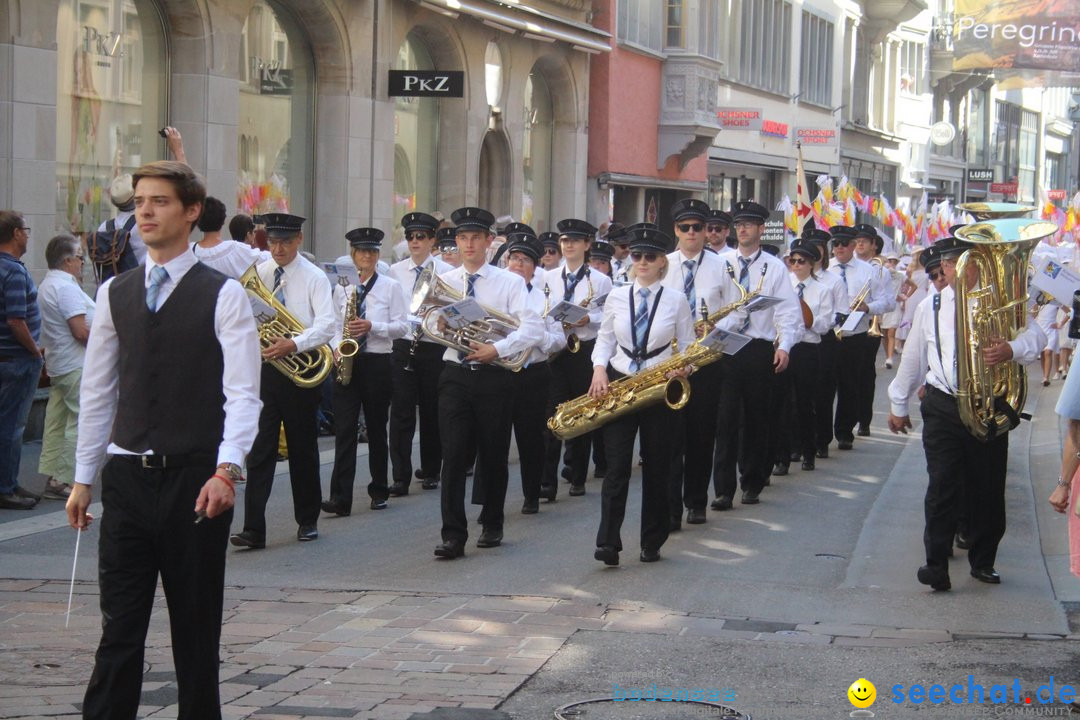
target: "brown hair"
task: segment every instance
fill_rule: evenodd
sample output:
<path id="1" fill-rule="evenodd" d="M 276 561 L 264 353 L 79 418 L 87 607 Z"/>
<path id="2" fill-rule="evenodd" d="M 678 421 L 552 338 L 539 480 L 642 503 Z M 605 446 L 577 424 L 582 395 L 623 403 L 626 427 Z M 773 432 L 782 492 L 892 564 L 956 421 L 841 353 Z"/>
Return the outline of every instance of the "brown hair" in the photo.
<path id="1" fill-rule="evenodd" d="M 23 219 L 20 213 L 10 210 L 0 210 L 0 244 L 6 244 L 11 242 L 14 238 L 15 231 L 23 227 L 24 223 Z"/>
<path id="2" fill-rule="evenodd" d="M 184 207 L 190 207 L 196 204 L 203 204 L 206 197 L 206 187 L 202 180 L 188 164 L 174 161 L 155 161 L 142 166 L 133 175 L 133 187 L 137 188 L 138 183 L 144 178 L 161 178 L 171 183 Z"/>

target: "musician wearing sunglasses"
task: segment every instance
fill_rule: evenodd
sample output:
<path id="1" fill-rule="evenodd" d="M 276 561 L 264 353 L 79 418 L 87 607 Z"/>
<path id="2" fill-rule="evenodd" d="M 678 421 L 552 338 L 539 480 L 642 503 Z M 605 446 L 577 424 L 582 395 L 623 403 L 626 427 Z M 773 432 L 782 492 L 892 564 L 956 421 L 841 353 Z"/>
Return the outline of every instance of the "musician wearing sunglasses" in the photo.
<path id="1" fill-rule="evenodd" d="M 632 264 L 629 247 L 626 241 L 626 227 L 619 222 L 611 222 L 603 239 L 613 247 L 611 262 L 611 275 L 614 286 L 625 284 L 628 280 L 628 274 Z"/>
<path id="2" fill-rule="evenodd" d="M 543 247 L 543 252 L 540 262 L 540 268 L 545 271 L 555 269 L 559 267 L 562 261 L 562 257 L 559 240 L 559 234 L 552 231 L 548 231 L 540 234 L 539 239 Z"/>
<path id="3" fill-rule="evenodd" d="M 791 348 L 801 336 L 803 325 L 800 308 L 788 278 L 788 271 L 783 261 L 762 250 L 761 238 L 769 210 L 755 202 L 743 201 L 736 204 L 732 214 L 739 245 L 736 255 L 726 265 L 732 267 L 722 285 L 721 305 L 739 302 L 744 292 L 760 291 L 762 295 L 779 298 L 781 302 L 759 311 L 735 310 L 720 322 L 720 328 L 749 336 L 751 340 L 735 355 L 724 358 L 719 400 L 718 431 L 713 473 L 713 480 L 716 497 L 711 506 L 714 510 L 730 510 L 737 485 L 742 484 L 742 504 L 756 504 L 772 468 L 772 459 L 769 455 L 769 438 L 774 429 L 770 423 L 773 391 L 776 375 L 786 370 Z M 737 484 L 736 465 L 742 465 L 743 473 Z"/>
<path id="4" fill-rule="evenodd" d="M 700 369 L 691 379 L 692 390 L 689 402 L 682 412 L 687 432 L 673 436 L 675 458 L 671 468 L 669 508 L 671 512 L 671 526 L 674 531 L 681 527 L 682 509 L 686 507 L 686 520 L 689 525 L 705 523 L 709 484 L 716 438 L 718 397 L 722 372 L 722 363 L 713 363 Z M 726 263 L 716 254 L 706 250 L 706 224 L 711 213 L 710 209 L 703 201 L 691 198 L 677 201 L 671 209 L 678 249 L 667 256 L 669 270 L 661 282 L 668 292 L 684 296 L 695 323 L 701 321 L 703 304 L 707 312 L 716 312 L 723 304 L 721 289 L 728 279 Z"/>
<path id="5" fill-rule="evenodd" d="M 414 323 L 409 334 L 393 341 L 391 356 L 393 385 L 388 436 L 393 481 L 389 489 L 390 497 L 408 495 L 413 474 L 412 451 L 418 413 L 420 440 L 420 465 L 415 474 L 424 489 L 438 488 L 441 469 L 441 443 L 438 424 L 438 381 L 442 370 L 444 347 L 422 336 Z M 402 216 L 401 223 L 405 233 L 409 257 L 391 265 L 390 274 L 403 288 L 407 303 L 411 301 L 414 284 L 423 270 L 430 267 L 439 275 L 452 269 L 451 265 L 432 255 L 439 221 L 428 213 L 414 212 Z"/>
<path id="6" fill-rule="evenodd" d="M 565 329 L 568 334 L 568 349 L 552 359 L 551 411 L 558 404 L 588 392 L 591 376 L 590 358 L 602 317 L 602 309 L 591 303 L 591 298 L 599 298 L 611 292 L 612 282 L 608 276 L 589 268 L 587 251 L 598 230 L 590 224 L 580 219 L 564 219 L 557 223 L 563 266 L 546 271 L 543 281 L 549 292 L 550 308 L 562 301 L 590 307 L 588 314 L 579 322 Z M 586 435 L 566 441 L 569 459 L 570 496 L 584 495 L 591 439 Z M 557 491 L 559 462 L 562 452 L 562 442 L 553 435 L 548 435 L 541 495 L 554 501 Z M 581 347 L 574 352 L 570 335 L 575 335 Z"/>
<path id="7" fill-rule="evenodd" d="M 719 254 L 735 249 L 737 242 L 735 237 L 730 235 L 730 229 L 732 222 L 732 217 L 730 213 L 721 210 L 713 209 L 708 216 L 706 226 L 706 235 L 707 243 L 706 247 Z"/>
<path id="8" fill-rule="evenodd" d="M 661 281 L 669 270 L 668 254 L 674 245 L 670 238 L 649 223 L 628 227 L 627 236 L 634 264 L 630 283 L 613 291 L 604 304 L 602 326 L 592 354 L 593 374 L 588 395 L 598 399 L 607 394 L 609 381 L 646 370 L 670 358 L 673 354 L 672 341 L 676 340 L 681 351 L 687 349 L 695 340 L 693 321 L 684 295 L 664 287 Z M 674 449 L 671 439 L 680 433 L 681 416 L 661 402 L 614 419 L 602 427 L 608 466 L 601 493 L 601 517 L 594 558 L 610 566 L 619 565 L 619 554 L 623 548 L 620 531 L 624 518 L 636 438 L 640 440 L 640 451 L 643 459 L 640 546 L 641 562 L 654 562 L 660 559 L 659 551 L 669 535 L 668 476 Z"/>

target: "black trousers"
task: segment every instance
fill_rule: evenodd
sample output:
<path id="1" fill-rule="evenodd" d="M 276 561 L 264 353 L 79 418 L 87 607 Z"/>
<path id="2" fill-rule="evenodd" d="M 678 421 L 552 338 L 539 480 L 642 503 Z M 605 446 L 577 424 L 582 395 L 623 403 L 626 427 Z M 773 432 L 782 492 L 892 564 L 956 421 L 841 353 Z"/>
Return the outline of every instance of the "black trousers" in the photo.
<path id="1" fill-rule="evenodd" d="M 845 335 L 838 344 L 836 368 L 837 378 L 837 398 L 834 428 L 835 435 L 838 441 L 852 441 L 854 437 L 854 428 L 860 420 L 860 415 L 866 412 L 867 394 L 869 386 L 870 413 L 872 414 L 873 390 L 876 374 L 873 366 L 874 360 L 871 351 L 871 338 L 863 333 L 855 335 Z"/>
<path id="2" fill-rule="evenodd" d="M 722 379 L 721 359 L 696 371 L 690 376 L 691 390 L 690 400 L 680 413 L 685 431 L 680 433 L 670 433 L 669 440 L 673 447 L 669 485 L 669 508 L 673 518 L 680 516 L 682 508 L 703 510 L 708 502 L 708 491 L 716 439 L 718 398 Z"/>
<path id="3" fill-rule="evenodd" d="M 354 358 L 352 381 L 347 387 L 333 381 L 333 407 L 336 420 L 335 459 L 330 485 L 330 499 L 350 509 L 352 504 L 354 480 L 356 472 L 358 439 L 356 429 L 361 409 L 365 417 L 368 439 L 368 465 L 370 480 L 367 490 L 370 498 L 380 501 L 388 498 L 387 467 L 388 463 L 387 422 L 391 398 L 391 360 L 389 354 L 358 353 Z"/>
<path id="4" fill-rule="evenodd" d="M 819 377 L 819 345 L 802 342 L 795 345 L 790 352 L 788 370 L 780 376 L 783 384 L 783 399 L 782 414 L 777 425 L 779 441 L 774 462 L 788 464 L 792 453 L 799 452 L 805 460 L 813 460 L 816 447 L 816 422 L 814 401 L 817 394 L 816 383 Z"/>
<path id="5" fill-rule="evenodd" d="M 413 477 L 412 449 L 417 420 L 417 408 L 419 406 L 420 464 L 424 477 L 437 477 L 441 471 L 442 457 L 438 410 L 439 380 L 443 367 L 443 355 L 446 348 L 435 343 L 421 342 L 417 343 L 416 355 L 410 360 L 411 339 L 394 340 L 392 352 L 392 398 L 390 410 L 389 447 L 393 481 L 409 485 Z M 412 371 L 404 369 L 411 365 Z"/>
<path id="6" fill-rule="evenodd" d="M 248 480 L 245 495 L 244 529 L 265 537 L 266 531 L 265 508 L 271 492 L 276 464 L 280 428 L 283 423 L 288 450 L 288 461 L 293 500 L 295 521 L 302 526 L 316 525 L 320 508 L 321 496 L 316 415 L 321 396 L 321 388 L 300 388 L 269 364 L 263 363 L 261 374 L 261 396 L 263 406 L 259 419 L 258 430 L 248 461 Z M 337 428 L 349 428 L 343 420 L 336 423 Z"/>
<path id="7" fill-rule="evenodd" d="M 837 359 L 839 342 L 831 329 L 822 336 L 822 342 L 818 345 L 819 361 L 819 374 L 813 383 L 816 390 L 814 397 L 815 419 L 815 441 L 817 449 L 826 449 L 834 438 L 833 429 L 834 406 L 837 390 Z"/>
<path id="8" fill-rule="evenodd" d="M 960 420 L 956 399 L 928 384 L 921 408 L 924 425 L 923 438 L 929 481 L 924 503 L 925 519 L 924 543 L 928 565 L 947 569 L 949 553 L 958 524 L 965 510 L 960 490 L 970 498 L 977 498 L 968 519 L 968 536 L 971 544 L 967 557 L 972 568 L 989 568 L 995 564 L 997 548 L 1006 530 L 1005 487 L 1008 456 L 1008 435 L 1004 434 L 986 443 L 981 442 L 970 435 Z"/>
<path id="9" fill-rule="evenodd" d="M 861 370 L 859 381 L 861 385 L 859 395 L 859 404 L 857 410 L 857 419 L 860 426 L 870 428 L 873 416 L 873 406 L 876 389 L 876 363 L 882 340 L 881 336 L 875 337 L 867 334 L 862 350 L 862 355 L 859 366 Z"/>
<path id="10" fill-rule="evenodd" d="M 513 431 L 519 456 L 519 466 L 523 493 L 526 500 L 536 501 L 539 497 L 546 439 L 550 434 L 546 427 L 549 394 L 551 381 L 551 372 L 547 363 L 536 363 L 514 374 L 516 385 L 512 416 Z"/>
<path id="11" fill-rule="evenodd" d="M 669 531 L 668 485 L 673 449 L 670 439 L 681 430 L 679 414 L 661 403 L 609 422 L 602 429 L 607 460 L 607 472 L 602 484 L 601 499 L 601 518 L 596 541 L 597 546 L 610 545 L 621 551 L 623 547 L 620 530 L 624 519 L 631 473 L 633 468 L 635 438 L 640 434 L 642 465 L 642 484 L 640 544 L 643 549 L 659 549 L 667 539 Z M 609 369 L 612 381 L 622 375 Z"/>
<path id="12" fill-rule="evenodd" d="M 552 375 L 550 395 L 551 399 L 549 416 L 554 413 L 554 409 L 558 404 L 587 393 L 593 373 L 591 355 L 595 343 L 594 339 L 581 342 L 580 350 L 576 354 L 565 350 L 549 362 Z M 566 441 L 571 484 L 583 485 L 587 477 L 591 444 L 585 435 Z M 559 464 L 564 442 L 546 430 L 548 436 L 541 484 L 557 487 Z"/>
<path id="13" fill-rule="evenodd" d="M 197 464 L 167 469 L 147 469 L 129 456 L 114 456 L 105 465 L 101 480 L 102 517 L 99 550 L 99 578 L 102 636 L 83 706 L 83 717 L 92 720 L 134 720 L 140 702 L 145 643 L 159 573 L 167 602 L 179 695 L 179 717 L 183 720 L 221 720 L 218 675 L 226 549 L 233 510 L 195 525 L 193 508 L 200 490 L 215 470 L 215 455 L 212 449 Z"/>
<path id="14" fill-rule="evenodd" d="M 486 528 L 501 530 L 503 526 L 505 497 L 508 480 L 508 457 L 516 381 L 512 372 L 492 365 L 464 366 L 454 362 L 446 362 L 439 383 L 440 431 L 443 443 L 443 464 L 441 492 L 442 540 L 465 542 L 468 537 L 468 524 L 465 508 L 466 471 L 475 461 L 477 468 L 475 480 L 483 483 L 476 493 L 484 502 L 479 522 Z"/>
<path id="15" fill-rule="evenodd" d="M 741 483 L 743 491 L 760 492 L 771 471 L 768 435 L 775 430 L 770 426 L 772 390 L 776 376 L 773 366 L 774 348 L 772 342 L 756 339 L 751 341 L 738 353 L 724 358 L 718 412 L 717 439 L 713 475 L 714 490 L 717 496 L 733 497 L 737 488 L 736 473 L 737 465 L 741 463 L 743 468 Z"/>

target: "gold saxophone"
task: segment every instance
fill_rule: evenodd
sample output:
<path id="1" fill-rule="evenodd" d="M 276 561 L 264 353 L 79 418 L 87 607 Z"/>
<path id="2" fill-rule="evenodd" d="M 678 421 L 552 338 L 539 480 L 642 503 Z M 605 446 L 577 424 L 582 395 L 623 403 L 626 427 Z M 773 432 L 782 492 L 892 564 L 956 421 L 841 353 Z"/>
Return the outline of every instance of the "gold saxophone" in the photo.
<path id="1" fill-rule="evenodd" d="M 700 318 L 695 324 L 695 330 L 698 337 L 703 337 L 712 331 L 718 322 L 728 315 L 744 306 L 761 294 L 762 289 L 767 270 L 767 265 L 763 265 L 758 284 L 754 291 L 748 291 L 737 281 L 734 270 L 730 263 L 726 263 L 726 269 L 732 281 L 740 294 L 739 300 L 722 307 L 710 314 L 703 298 L 701 302 Z"/>
<path id="2" fill-rule="evenodd" d="M 337 362 L 336 375 L 337 382 L 343 386 L 347 386 L 351 383 L 354 358 L 359 350 L 359 344 L 353 337 L 349 328 L 349 323 L 357 318 L 357 302 L 358 288 L 354 288 L 354 292 L 351 300 L 346 300 L 345 316 L 343 326 L 342 338 L 337 349 L 339 358 Z"/>
<path id="3" fill-rule="evenodd" d="M 266 287 L 257 274 L 256 265 L 254 264 L 238 279 L 246 292 L 258 298 L 276 311 L 274 316 L 257 315 L 256 319 L 260 345 L 263 350 L 271 345 L 270 337 L 294 338 L 306 329 L 277 299 Z M 334 360 L 328 346 L 324 344 L 315 349 L 291 354 L 275 360 L 266 361 L 301 388 L 310 388 L 319 386 L 329 373 Z"/>

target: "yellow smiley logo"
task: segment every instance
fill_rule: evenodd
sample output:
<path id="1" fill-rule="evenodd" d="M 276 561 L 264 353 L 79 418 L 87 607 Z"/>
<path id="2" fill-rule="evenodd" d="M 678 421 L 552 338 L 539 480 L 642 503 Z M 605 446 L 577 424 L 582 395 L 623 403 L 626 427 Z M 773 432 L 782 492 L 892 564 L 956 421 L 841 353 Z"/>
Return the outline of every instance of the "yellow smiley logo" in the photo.
<path id="1" fill-rule="evenodd" d="M 851 685 L 848 689 L 848 696 L 849 700 L 854 707 L 862 709 L 870 707 L 874 702 L 876 698 L 876 688 L 872 683 L 864 678 L 860 678 Z"/>

